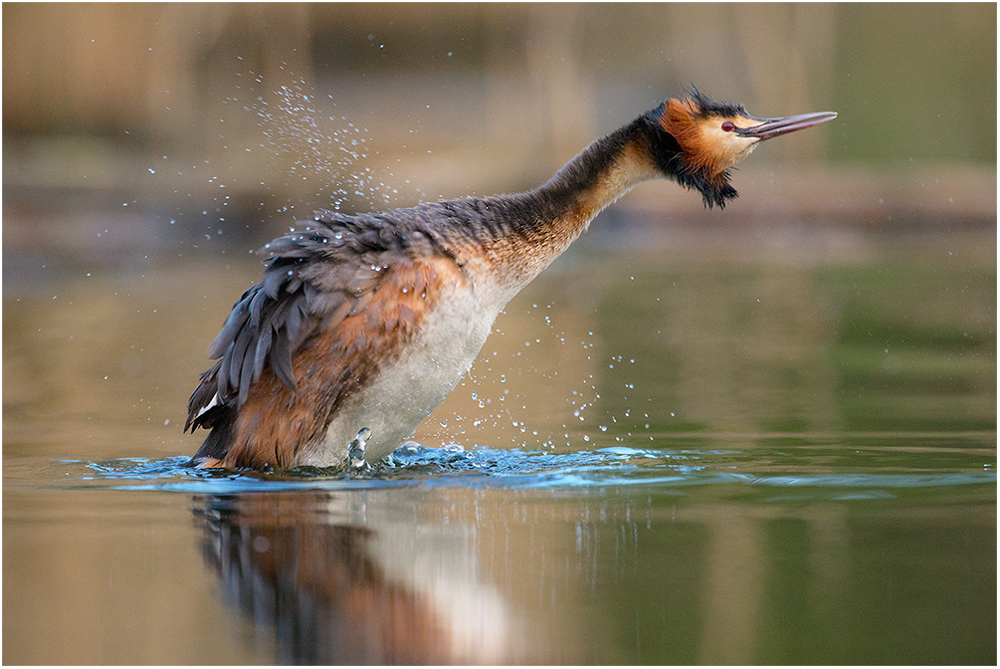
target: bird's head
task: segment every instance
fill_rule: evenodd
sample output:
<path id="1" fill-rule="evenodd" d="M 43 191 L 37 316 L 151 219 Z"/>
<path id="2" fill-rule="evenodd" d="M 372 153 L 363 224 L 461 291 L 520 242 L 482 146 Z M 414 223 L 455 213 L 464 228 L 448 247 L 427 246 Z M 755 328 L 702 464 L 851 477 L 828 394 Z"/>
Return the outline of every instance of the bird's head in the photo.
<path id="1" fill-rule="evenodd" d="M 747 156 L 761 141 L 813 126 L 836 118 L 836 112 L 822 112 L 767 119 L 753 117 L 740 105 L 714 102 L 694 89 L 685 99 L 669 99 L 649 114 L 656 136 L 652 158 L 663 172 L 683 185 L 700 191 L 709 207 L 717 204 L 723 208 L 727 201 L 736 197 L 738 192 L 729 184 L 729 168 Z"/>

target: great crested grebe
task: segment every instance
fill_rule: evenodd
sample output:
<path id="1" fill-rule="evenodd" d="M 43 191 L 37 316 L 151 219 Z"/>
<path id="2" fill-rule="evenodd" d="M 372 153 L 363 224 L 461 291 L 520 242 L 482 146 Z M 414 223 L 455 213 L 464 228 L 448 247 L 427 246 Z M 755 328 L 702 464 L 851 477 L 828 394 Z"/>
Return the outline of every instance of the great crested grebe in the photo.
<path id="1" fill-rule="evenodd" d="M 683 99 L 670 99 L 586 148 L 540 187 L 523 193 L 446 201 L 353 216 L 324 210 L 260 249 L 268 258 L 263 280 L 242 294 L 209 350 L 217 363 L 201 375 L 201 382 L 189 400 L 185 429 L 212 429 L 192 461 L 197 466 L 253 469 L 339 466 L 379 460 L 393 451 L 452 390 L 471 367 L 501 309 L 580 235 L 599 212 L 641 181 L 664 177 L 701 193 L 706 205 L 723 207 L 738 194 L 730 184 L 728 169 L 749 154 L 760 141 L 833 120 L 834 111 L 768 119 L 751 117 L 741 105 L 715 102 L 695 90 Z"/>

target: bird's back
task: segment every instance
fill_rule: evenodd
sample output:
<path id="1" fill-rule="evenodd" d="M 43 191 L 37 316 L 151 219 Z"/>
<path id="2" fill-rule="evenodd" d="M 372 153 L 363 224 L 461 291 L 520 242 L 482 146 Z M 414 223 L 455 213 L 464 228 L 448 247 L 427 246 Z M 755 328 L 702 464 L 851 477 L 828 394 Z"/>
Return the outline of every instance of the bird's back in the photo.
<path id="1" fill-rule="evenodd" d="M 260 250 L 270 258 L 262 280 L 242 294 L 212 345 L 210 355 L 220 360 L 204 374 L 189 402 L 186 429 L 204 427 L 213 430 L 194 458 L 204 464 L 258 468 L 269 465 L 283 467 L 338 462 L 361 426 L 373 430 L 368 447 L 371 460 L 387 455 L 451 391 L 471 365 L 507 296 L 500 296 L 487 268 L 496 239 L 489 211 L 480 200 L 460 200 L 370 215 L 351 216 L 325 211 Z"/>

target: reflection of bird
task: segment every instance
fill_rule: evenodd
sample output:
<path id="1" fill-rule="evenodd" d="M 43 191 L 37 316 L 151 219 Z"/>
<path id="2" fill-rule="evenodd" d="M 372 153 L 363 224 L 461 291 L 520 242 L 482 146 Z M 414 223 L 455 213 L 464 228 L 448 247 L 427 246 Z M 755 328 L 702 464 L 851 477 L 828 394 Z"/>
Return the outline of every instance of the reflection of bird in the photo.
<path id="1" fill-rule="evenodd" d="M 701 193 L 707 206 L 723 206 L 738 194 L 728 181 L 728 169 L 764 140 L 831 120 L 837 114 L 825 112 L 773 119 L 752 118 L 742 106 L 715 102 L 695 91 L 686 99 L 671 99 L 589 146 L 542 186 L 524 193 L 423 204 L 416 207 L 352 216 L 325 211 L 261 249 L 269 258 L 263 280 L 244 293 L 210 348 L 212 357 L 221 359 L 205 373 L 190 400 L 186 428 L 206 427 L 212 430 L 194 458 L 200 465 L 250 468 L 341 465 L 362 428 L 372 430 L 365 445 L 370 462 L 388 455 L 445 398 L 471 366 L 502 307 L 568 246 L 600 211 L 640 181 L 665 177 Z"/>
<path id="2" fill-rule="evenodd" d="M 490 522 L 506 522 L 513 513 L 511 504 L 493 521 L 480 520 L 477 504 L 473 513 L 450 511 L 431 501 L 410 503 L 402 514 L 398 496 L 369 491 L 313 491 L 292 489 L 195 498 L 194 516 L 202 530 L 201 553 L 218 580 L 227 603 L 236 605 L 253 629 L 254 640 L 276 639 L 277 664 L 342 665 L 453 665 L 580 664 L 579 644 L 567 644 L 565 635 L 576 630 L 572 588 L 561 587 L 558 610 L 533 607 L 534 562 L 523 557 L 552 549 L 554 536 L 535 536 L 513 531 L 505 534 L 502 551 L 495 555 Z M 447 517 L 461 522 L 441 522 Z M 544 578 L 556 578 L 547 570 Z"/>
<path id="3" fill-rule="evenodd" d="M 336 524 L 336 502 L 328 494 L 293 492 L 208 498 L 194 513 L 205 530 L 202 542 L 203 555 L 218 574 L 225 594 L 246 614 L 257 632 L 272 627 L 281 664 L 440 664 L 471 659 L 450 656 L 452 630 L 446 628 L 429 598 L 390 578 L 371 550 L 379 535 L 373 529 L 355 524 Z"/>

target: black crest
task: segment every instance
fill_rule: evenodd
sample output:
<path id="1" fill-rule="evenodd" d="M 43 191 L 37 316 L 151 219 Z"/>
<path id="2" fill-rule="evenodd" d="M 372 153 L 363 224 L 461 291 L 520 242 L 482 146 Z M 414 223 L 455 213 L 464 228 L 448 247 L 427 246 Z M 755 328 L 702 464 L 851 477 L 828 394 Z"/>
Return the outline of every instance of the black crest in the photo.
<path id="1" fill-rule="evenodd" d="M 688 98 L 696 104 L 699 111 L 699 115 L 703 117 L 714 116 L 741 116 L 751 118 L 743 105 L 735 104 L 727 102 L 716 102 L 701 93 L 693 86 Z"/>

